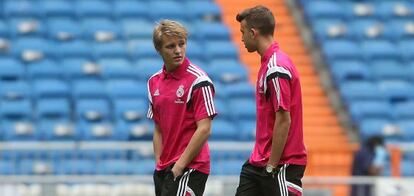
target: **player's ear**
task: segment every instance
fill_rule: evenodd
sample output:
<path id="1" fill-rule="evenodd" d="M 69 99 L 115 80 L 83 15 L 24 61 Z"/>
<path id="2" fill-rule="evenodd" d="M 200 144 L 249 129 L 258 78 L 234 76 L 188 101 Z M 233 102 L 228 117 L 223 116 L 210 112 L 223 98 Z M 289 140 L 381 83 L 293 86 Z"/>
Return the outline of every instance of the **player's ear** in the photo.
<path id="1" fill-rule="evenodd" d="M 252 28 L 250 28 L 250 33 L 253 38 L 254 38 L 258 35 L 258 31 L 256 29 Z"/>

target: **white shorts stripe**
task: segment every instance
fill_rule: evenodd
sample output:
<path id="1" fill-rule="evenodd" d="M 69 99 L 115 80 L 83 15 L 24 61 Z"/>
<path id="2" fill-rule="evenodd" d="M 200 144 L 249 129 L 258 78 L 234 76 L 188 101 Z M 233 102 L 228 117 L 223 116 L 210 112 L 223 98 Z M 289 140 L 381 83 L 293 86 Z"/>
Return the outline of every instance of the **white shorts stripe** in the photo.
<path id="1" fill-rule="evenodd" d="M 288 190 L 286 184 L 286 176 L 285 176 L 287 164 L 286 164 L 284 165 L 283 165 L 279 172 L 278 177 L 279 185 L 279 189 L 282 196 L 288 196 Z"/>
<path id="2" fill-rule="evenodd" d="M 292 188 L 300 192 L 301 194 L 303 192 L 303 188 L 299 186 L 288 181 L 286 181 L 287 186 Z"/>
<path id="3" fill-rule="evenodd" d="M 188 176 L 186 175 L 190 172 L 188 171 L 184 173 L 181 178 L 179 182 L 179 186 L 178 187 L 176 196 L 181 196 L 184 188 L 185 191 L 185 189 L 184 182 L 186 177 Z"/>

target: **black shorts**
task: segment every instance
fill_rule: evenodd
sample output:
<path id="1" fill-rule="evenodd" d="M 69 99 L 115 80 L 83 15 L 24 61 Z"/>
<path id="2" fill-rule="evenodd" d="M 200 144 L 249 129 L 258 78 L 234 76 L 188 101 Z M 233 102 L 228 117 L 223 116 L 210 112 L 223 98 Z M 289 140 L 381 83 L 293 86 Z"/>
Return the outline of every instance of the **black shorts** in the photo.
<path id="1" fill-rule="evenodd" d="M 200 172 L 194 169 L 187 168 L 183 171 L 183 175 L 177 177 L 175 181 L 174 180 L 173 173 L 171 172 L 172 166 L 160 171 L 155 170 L 153 175 L 155 187 L 156 196 L 184 196 L 188 195 L 195 196 L 202 196 L 205 189 L 206 182 L 209 175 Z"/>
<path id="2" fill-rule="evenodd" d="M 259 195 L 264 196 L 302 196 L 302 184 L 301 180 L 303 177 L 305 169 L 305 166 L 301 165 L 294 165 L 286 164 L 277 166 L 278 172 L 273 175 L 267 173 L 263 167 L 258 167 L 252 165 L 247 161 L 243 166 L 241 171 L 239 185 L 237 189 L 236 196 L 255 196 Z"/>

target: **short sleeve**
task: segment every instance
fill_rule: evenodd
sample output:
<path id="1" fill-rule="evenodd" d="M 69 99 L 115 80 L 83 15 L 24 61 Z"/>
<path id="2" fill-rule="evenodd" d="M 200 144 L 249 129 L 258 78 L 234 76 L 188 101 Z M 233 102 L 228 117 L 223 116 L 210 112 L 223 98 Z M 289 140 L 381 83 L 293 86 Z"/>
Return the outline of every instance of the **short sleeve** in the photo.
<path id="1" fill-rule="evenodd" d="M 208 117 L 214 118 L 217 114 L 214 102 L 214 96 L 215 92 L 214 87 L 211 83 L 207 82 L 203 82 L 198 85 L 196 85 L 192 92 L 192 96 L 191 99 L 194 109 L 194 117 L 196 121 L 198 121 Z"/>
<path id="2" fill-rule="evenodd" d="M 266 79 L 267 85 L 268 95 L 272 103 L 274 111 L 276 112 L 280 110 L 289 111 L 290 111 L 291 93 L 291 76 L 289 72 L 285 69 L 281 67 L 277 67 L 274 69 L 269 69 L 270 74 L 267 74 L 267 78 Z"/>

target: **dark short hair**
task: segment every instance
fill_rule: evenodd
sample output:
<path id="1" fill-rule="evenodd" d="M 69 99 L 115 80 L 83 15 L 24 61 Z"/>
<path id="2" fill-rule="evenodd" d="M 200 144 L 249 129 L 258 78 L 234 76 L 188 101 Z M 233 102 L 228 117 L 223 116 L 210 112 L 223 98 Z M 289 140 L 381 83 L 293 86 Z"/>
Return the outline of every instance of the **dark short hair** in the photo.
<path id="1" fill-rule="evenodd" d="M 374 135 L 374 136 L 369 137 L 366 142 L 366 145 L 370 148 L 374 148 L 376 146 L 383 146 L 384 144 L 384 140 L 382 136 L 378 135 Z"/>
<path id="2" fill-rule="evenodd" d="M 252 8 L 249 8 L 244 10 L 236 16 L 236 20 L 239 22 L 246 20 L 247 26 L 250 28 L 254 28 L 258 30 L 260 34 L 265 35 L 272 35 L 274 34 L 275 24 L 275 19 L 273 14 L 267 7 L 259 5 Z"/>

